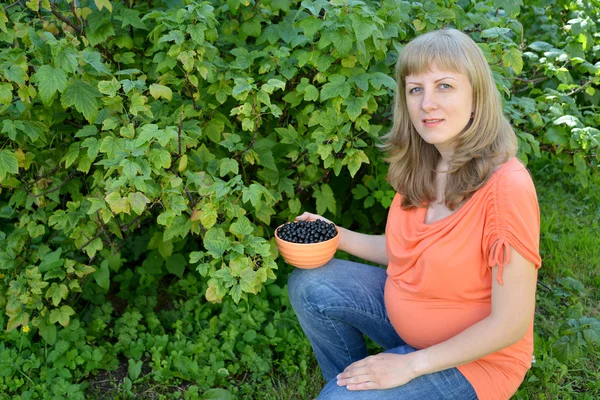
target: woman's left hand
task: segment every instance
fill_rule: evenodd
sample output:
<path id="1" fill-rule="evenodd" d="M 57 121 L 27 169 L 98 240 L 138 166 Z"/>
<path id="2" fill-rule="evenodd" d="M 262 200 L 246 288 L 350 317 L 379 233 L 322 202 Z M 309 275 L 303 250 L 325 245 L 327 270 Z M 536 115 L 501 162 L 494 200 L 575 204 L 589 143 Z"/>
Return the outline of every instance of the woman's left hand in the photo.
<path id="1" fill-rule="evenodd" d="M 382 353 L 367 357 L 348 366 L 342 373 L 337 376 L 337 385 L 344 386 L 349 390 L 358 390 L 387 389 L 397 387 L 405 384 L 418 376 L 414 367 L 414 357 L 415 353 L 403 354 Z"/>

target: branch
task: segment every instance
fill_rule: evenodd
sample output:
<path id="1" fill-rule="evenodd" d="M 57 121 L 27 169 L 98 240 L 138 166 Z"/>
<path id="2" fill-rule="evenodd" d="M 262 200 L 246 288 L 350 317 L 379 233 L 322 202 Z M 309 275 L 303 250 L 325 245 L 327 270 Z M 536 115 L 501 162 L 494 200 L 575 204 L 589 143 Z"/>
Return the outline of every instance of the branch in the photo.
<path id="1" fill-rule="evenodd" d="M 573 95 L 583 90 L 589 85 L 593 82 L 592 81 L 591 79 L 584 84 L 568 93 L 565 95 L 569 96 Z"/>
<path id="2" fill-rule="evenodd" d="M 48 194 L 56 191 L 63 187 L 78 171 L 74 169 L 67 177 L 64 181 L 61 182 L 58 186 L 54 188 L 39 194 L 33 195 L 34 199 Z"/>
<path id="3" fill-rule="evenodd" d="M 182 131 L 182 124 L 183 112 L 181 112 L 179 117 L 178 136 L 178 157 L 181 157 L 182 155 L 181 135 Z"/>
<path id="4" fill-rule="evenodd" d="M 22 8 L 23 7 L 24 7 L 21 1 L 19 0 L 16 1 L 9 5 L 5 7 L 4 8 L 5 11 L 9 9 L 18 4 L 20 4 Z"/>
<path id="5" fill-rule="evenodd" d="M 286 169 L 294 169 L 298 167 L 298 163 L 303 157 L 305 155 L 309 152 L 305 149 L 299 154 L 296 161 L 289 165 Z"/>
<path id="6" fill-rule="evenodd" d="M 69 19 L 64 16 L 57 7 L 55 2 L 51 2 L 50 4 L 51 8 L 51 12 L 60 20 L 70 26 L 75 30 L 82 36 L 85 36 L 82 28 L 77 26 Z"/>

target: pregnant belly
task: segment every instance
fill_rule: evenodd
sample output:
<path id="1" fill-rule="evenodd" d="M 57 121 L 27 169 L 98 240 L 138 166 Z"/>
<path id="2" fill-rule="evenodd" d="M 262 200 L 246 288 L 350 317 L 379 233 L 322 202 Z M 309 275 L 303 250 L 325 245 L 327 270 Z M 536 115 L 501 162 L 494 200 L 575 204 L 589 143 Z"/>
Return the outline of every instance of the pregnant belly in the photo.
<path id="1" fill-rule="evenodd" d="M 428 347 L 444 341 L 456 335 L 472 325 L 488 316 L 491 310 L 491 304 L 487 303 L 463 302 L 439 299 L 421 299 L 401 290 L 388 280 L 385 289 L 385 302 L 388 316 L 398 335 L 410 346 L 420 349 Z"/>

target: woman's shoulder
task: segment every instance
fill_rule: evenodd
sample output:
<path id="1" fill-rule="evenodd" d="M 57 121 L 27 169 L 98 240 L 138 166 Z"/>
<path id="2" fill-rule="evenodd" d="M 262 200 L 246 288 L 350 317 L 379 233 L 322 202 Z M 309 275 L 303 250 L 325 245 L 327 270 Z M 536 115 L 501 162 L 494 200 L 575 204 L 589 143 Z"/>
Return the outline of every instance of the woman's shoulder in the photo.
<path id="1" fill-rule="evenodd" d="M 492 176 L 492 180 L 494 180 L 496 184 L 494 186 L 495 190 L 510 189 L 512 188 L 517 189 L 521 187 L 524 189 L 527 188 L 534 188 L 533 180 L 529 171 L 525 165 L 516 157 L 512 157 L 510 160 L 499 166 Z"/>

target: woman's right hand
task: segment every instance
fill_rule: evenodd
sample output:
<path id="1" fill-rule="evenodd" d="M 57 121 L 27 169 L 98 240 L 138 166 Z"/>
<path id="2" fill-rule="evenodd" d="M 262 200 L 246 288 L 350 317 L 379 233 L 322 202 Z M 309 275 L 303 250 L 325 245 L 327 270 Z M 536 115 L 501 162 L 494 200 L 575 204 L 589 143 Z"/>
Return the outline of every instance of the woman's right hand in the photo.
<path id="1" fill-rule="evenodd" d="M 300 215 L 295 218 L 296 221 L 311 221 L 322 220 L 328 223 L 332 223 L 333 222 L 317 214 L 310 213 L 308 212 L 304 212 L 304 213 Z"/>

